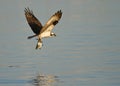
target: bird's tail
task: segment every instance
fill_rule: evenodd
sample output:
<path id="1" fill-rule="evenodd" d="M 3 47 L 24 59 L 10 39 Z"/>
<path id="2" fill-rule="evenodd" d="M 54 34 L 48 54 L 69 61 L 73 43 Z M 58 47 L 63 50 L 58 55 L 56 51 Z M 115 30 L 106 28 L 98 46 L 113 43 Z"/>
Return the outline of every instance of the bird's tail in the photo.
<path id="1" fill-rule="evenodd" d="M 41 49 L 42 45 L 42 41 L 39 37 L 36 47 L 36 49 Z"/>
<path id="2" fill-rule="evenodd" d="M 28 36 L 28 39 L 30 39 L 37 36 L 38 35 L 34 35 L 32 36 Z"/>

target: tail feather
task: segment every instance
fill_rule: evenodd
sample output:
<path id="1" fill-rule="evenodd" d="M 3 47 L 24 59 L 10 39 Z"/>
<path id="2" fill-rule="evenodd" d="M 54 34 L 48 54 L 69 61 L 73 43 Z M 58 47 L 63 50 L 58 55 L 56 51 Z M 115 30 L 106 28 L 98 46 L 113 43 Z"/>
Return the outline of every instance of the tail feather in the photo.
<path id="1" fill-rule="evenodd" d="M 34 36 L 29 36 L 28 39 L 30 39 L 37 36 L 38 35 L 32 35 Z"/>

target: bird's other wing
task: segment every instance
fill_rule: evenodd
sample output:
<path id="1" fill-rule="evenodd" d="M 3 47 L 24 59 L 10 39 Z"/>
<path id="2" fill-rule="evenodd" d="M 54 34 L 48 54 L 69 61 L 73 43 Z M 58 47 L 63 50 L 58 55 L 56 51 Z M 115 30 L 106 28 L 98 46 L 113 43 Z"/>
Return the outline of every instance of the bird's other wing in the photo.
<path id="1" fill-rule="evenodd" d="M 50 17 L 50 18 L 46 23 L 40 32 L 41 33 L 45 31 L 51 31 L 57 23 L 58 23 L 62 16 L 62 14 L 61 10 L 60 10 L 55 13 L 55 14 Z"/>
<path id="2" fill-rule="evenodd" d="M 25 11 L 25 16 L 27 20 L 27 21 L 30 26 L 32 30 L 35 34 L 39 34 L 41 29 L 42 29 L 42 25 L 39 21 L 34 15 L 32 11 L 33 10 L 28 9 L 30 8 L 25 8 L 24 13 Z"/>

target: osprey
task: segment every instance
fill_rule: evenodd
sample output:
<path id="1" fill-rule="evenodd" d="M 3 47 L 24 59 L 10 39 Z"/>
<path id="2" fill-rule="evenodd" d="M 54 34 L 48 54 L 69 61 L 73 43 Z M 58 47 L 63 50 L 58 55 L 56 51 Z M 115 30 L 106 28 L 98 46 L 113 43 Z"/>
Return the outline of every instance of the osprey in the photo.
<path id="1" fill-rule="evenodd" d="M 56 36 L 55 33 L 52 32 L 52 30 L 54 27 L 58 22 L 61 18 L 62 17 L 62 13 L 61 10 L 57 11 L 54 15 L 51 16 L 49 20 L 48 20 L 44 26 L 42 26 L 42 25 L 36 17 L 34 16 L 33 11 L 28 8 L 25 8 L 24 12 L 25 10 L 25 16 L 29 25 L 34 33 L 36 34 L 32 36 L 29 36 L 28 39 L 30 39 L 37 36 L 38 37 L 38 41 L 36 47 L 36 49 L 41 49 L 42 45 L 42 38 L 51 37 Z"/>

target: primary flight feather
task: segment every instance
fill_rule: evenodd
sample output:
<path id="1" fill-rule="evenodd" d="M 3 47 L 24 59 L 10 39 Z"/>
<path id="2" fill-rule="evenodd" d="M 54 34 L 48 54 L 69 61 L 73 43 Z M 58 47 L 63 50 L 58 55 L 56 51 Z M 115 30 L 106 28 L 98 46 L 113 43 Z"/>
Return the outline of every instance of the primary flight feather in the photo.
<path id="1" fill-rule="evenodd" d="M 38 19 L 37 19 L 33 13 L 33 11 L 28 8 L 25 8 L 24 12 L 25 10 L 25 16 L 29 25 L 34 33 L 36 34 L 32 36 L 29 36 L 28 39 L 30 39 L 37 36 L 38 37 L 38 41 L 36 47 L 36 49 L 40 49 L 42 46 L 42 38 L 56 36 L 55 33 L 52 32 L 52 30 L 57 23 L 58 23 L 62 16 L 62 14 L 61 10 L 57 11 L 54 15 L 51 16 L 49 20 L 48 20 L 44 26 L 42 26 L 42 25 Z"/>

